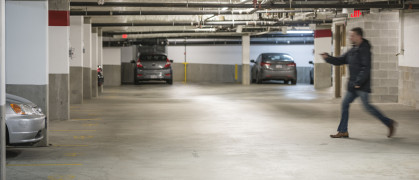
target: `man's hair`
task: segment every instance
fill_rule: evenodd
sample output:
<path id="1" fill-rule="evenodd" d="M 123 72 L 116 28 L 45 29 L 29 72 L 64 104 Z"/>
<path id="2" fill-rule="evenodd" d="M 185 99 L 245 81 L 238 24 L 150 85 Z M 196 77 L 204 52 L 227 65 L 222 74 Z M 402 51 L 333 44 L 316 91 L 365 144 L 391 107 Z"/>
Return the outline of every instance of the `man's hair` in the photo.
<path id="1" fill-rule="evenodd" d="M 356 28 L 352 28 L 351 31 L 354 32 L 362 37 L 363 37 L 363 32 L 362 28 L 358 27 L 354 27 Z"/>

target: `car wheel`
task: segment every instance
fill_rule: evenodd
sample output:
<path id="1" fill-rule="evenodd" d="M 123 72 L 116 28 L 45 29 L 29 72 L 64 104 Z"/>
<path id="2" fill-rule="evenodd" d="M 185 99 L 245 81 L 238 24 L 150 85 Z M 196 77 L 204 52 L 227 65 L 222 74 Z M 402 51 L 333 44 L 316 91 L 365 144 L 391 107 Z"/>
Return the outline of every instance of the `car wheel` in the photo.
<path id="1" fill-rule="evenodd" d="M 297 83 L 297 81 L 295 80 L 291 80 L 291 84 L 294 85 L 298 84 Z"/>
<path id="2" fill-rule="evenodd" d="M 173 79 L 165 81 L 168 82 L 166 83 L 172 85 L 173 83 Z"/>
<path id="3" fill-rule="evenodd" d="M 261 80 L 260 75 L 259 71 L 256 75 L 256 83 L 258 84 L 262 84 L 262 78 Z"/>
<path id="4" fill-rule="evenodd" d="M 310 82 L 310 84 L 314 84 L 314 81 L 311 77 Z"/>
<path id="5" fill-rule="evenodd" d="M 288 80 L 284 80 L 284 84 L 289 84 L 289 81 Z"/>

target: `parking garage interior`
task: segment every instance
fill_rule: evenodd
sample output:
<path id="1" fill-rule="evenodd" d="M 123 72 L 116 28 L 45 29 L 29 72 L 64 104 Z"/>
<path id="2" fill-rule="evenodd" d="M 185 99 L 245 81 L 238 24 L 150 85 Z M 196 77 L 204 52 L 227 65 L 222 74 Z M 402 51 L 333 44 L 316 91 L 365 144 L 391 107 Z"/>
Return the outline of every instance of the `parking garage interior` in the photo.
<path id="1" fill-rule="evenodd" d="M 325 179 L 406 179 L 410 180 L 419 179 L 419 134 L 417 130 L 419 113 L 419 34 L 419 0 L 327 0 L 121 0 L 0 0 L 0 180 L 113 180 L 117 179 L 164 180 L 226 179 L 230 180 Z M 387 138 L 388 128 L 367 113 L 358 99 L 351 105 L 349 125 L 350 138 L 334 139 L 328 136 L 335 133 L 341 116 L 341 104 L 347 92 L 350 73 L 348 65 L 332 66 L 322 59 L 321 52 L 340 57 L 352 48 L 349 35 L 354 27 L 360 27 L 372 47 L 371 86 L 370 101 L 386 115 L 398 122 L 395 137 Z M 279 78 L 261 75 L 258 69 L 272 64 L 260 65 L 259 59 L 268 54 L 284 54 L 292 61 L 275 67 L 292 69 L 296 76 L 287 75 Z M 145 56 L 163 58 L 162 64 L 148 63 Z M 152 65 L 153 71 L 144 71 Z"/>

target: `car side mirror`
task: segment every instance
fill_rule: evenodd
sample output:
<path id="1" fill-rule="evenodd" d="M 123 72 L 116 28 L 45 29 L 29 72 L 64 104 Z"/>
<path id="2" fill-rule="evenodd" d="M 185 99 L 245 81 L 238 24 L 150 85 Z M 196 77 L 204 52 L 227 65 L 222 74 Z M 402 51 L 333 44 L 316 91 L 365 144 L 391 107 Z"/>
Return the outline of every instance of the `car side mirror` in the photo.
<path id="1" fill-rule="evenodd" d="M 314 64 L 313 61 L 309 61 L 309 64 Z"/>
<path id="2" fill-rule="evenodd" d="M 172 63 L 175 61 L 172 60 L 168 60 Z"/>
<path id="3" fill-rule="evenodd" d="M 254 63 L 255 63 L 255 60 L 252 60 L 249 62 Z"/>
<path id="4" fill-rule="evenodd" d="M 135 60 L 131 60 L 130 63 L 135 63 Z"/>

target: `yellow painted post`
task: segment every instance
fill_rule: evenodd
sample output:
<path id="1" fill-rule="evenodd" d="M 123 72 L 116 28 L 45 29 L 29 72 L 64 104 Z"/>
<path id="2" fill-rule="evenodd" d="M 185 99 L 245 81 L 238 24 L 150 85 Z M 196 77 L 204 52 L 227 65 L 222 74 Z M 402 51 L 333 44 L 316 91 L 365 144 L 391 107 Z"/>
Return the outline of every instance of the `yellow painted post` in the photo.
<path id="1" fill-rule="evenodd" d="M 235 79 L 237 82 L 238 78 L 238 64 L 235 64 Z"/>
<path id="2" fill-rule="evenodd" d="M 184 83 L 188 82 L 187 81 L 187 64 L 189 63 L 185 62 L 183 63 L 184 65 L 184 72 L 185 70 L 184 75 Z"/>

